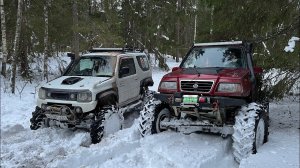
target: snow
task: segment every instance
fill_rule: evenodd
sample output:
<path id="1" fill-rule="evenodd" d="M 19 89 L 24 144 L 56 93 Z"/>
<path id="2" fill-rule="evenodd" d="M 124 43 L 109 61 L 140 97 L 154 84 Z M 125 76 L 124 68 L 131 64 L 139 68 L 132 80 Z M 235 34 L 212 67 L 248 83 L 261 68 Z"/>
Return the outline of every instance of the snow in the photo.
<path id="1" fill-rule="evenodd" d="M 292 38 L 288 41 L 288 47 L 287 45 L 284 49 L 285 52 L 293 52 L 296 44 L 296 41 L 300 41 L 300 38 L 298 37 L 292 36 L 294 37 L 290 37 Z"/>
<path id="2" fill-rule="evenodd" d="M 299 102 L 296 101 L 290 98 L 285 98 L 282 102 L 272 103 L 271 106 L 270 116 L 271 120 L 270 133 L 269 138 L 269 142 L 265 144 L 259 148 L 258 153 L 247 158 L 242 161 L 240 166 L 241 168 L 254 167 L 260 168 L 267 167 L 279 167 L 277 168 L 286 167 L 291 167 L 298 168 L 299 166 L 299 111 Z"/>
<path id="3" fill-rule="evenodd" d="M 3 78 L 1 78 L 1 167 L 5 168 L 14 167 L 84 167 L 88 168 L 99 167 L 128 167 L 137 168 L 144 167 L 149 168 L 162 167 L 171 168 L 200 167 L 204 168 L 217 167 L 249 168 L 256 167 L 274 167 L 283 168 L 288 167 L 295 168 L 299 168 L 299 100 L 287 98 L 279 102 L 272 102 L 270 105 L 270 117 L 271 121 L 269 141 L 258 149 L 258 153 L 242 160 L 239 166 L 233 159 L 232 152 L 232 141 L 230 137 L 223 139 L 219 135 L 205 134 L 191 134 L 187 135 L 170 131 L 141 138 L 138 131 L 137 124 L 138 111 L 133 111 L 125 116 L 127 124 L 124 129 L 113 134 L 106 136 L 99 144 L 90 144 L 90 140 L 89 133 L 82 130 L 67 130 L 56 128 L 46 128 L 33 131 L 29 128 L 31 113 L 35 107 L 35 86 L 38 84 L 28 84 L 22 93 L 14 95 L 5 92 Z M 149 89 L 157 90 L 160 79 L 166 72 L 160 70 L 156 67 L 153 68 L 153 77 L 156 84 Z M 170 69 L 180 64 L 168 58 L 167 62 Z"/>
<path id="4" fill-rule="evenodd" d="M 165 36 L 167 35 L 162 35 L 162 36 L 164 39 L 169 40 L 169 37 Z"/>

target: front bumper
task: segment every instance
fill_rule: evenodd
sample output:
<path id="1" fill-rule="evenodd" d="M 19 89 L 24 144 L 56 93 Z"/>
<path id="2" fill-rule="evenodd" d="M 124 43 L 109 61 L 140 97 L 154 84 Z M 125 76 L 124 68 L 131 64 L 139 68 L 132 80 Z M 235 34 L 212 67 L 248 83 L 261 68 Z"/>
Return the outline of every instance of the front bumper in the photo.
<path id="1" fill-rule="evenodd" d="M 85 102 L 70 101 L 62 100 L 47 99 L 43 100 L 41 99 L 37 99 L 37 106 L 41 108 L 42 108 L 43 105 L 56 105 L 54 104 L 62 105 L 66 105 L 72 108 L 75 107 L 81 107 L 83 113 L 88 112 L 89 112 L 95 109 L 97 105 L 97 101 Z"/>
<path id="2" fill-rule="evenodd" d="M 62 128 L 75 128 L 73 127 L 80 128 L 85 128 L 89 129 L 90 128 L 90 124 L 94 117 L 94 113 L 90 113 L 87 115 L 83 115 L 85 114 L 81 111 L 76 111 L 76 109 L 66 105 L 60 105 L 54 104 L 56 105 L 45 105 L 41 108 L 37 106 L 35 111 L 31 114 L 34 116 L 39 112 L 42 117 L 42 118 L 44 125 L 49 126 L 58 126 Z"/>
<path id="3" fill-rule="evenodd" d="M 169 120 L 165 119 L 160 123 L 161 127 L 168 129 L 168 128 L 176 131 L 185 133 L 202 132 L 219 133 L 225 137 L 229 135 L 233 134 L 233 126 L 231 122 L 226 122 L 226 118 L 224 118 L 224 111 L 226 111 L 221 108 L 232 108 L 242 106 L 247 103 L 245 100 L 236 98 L 226 97 L 216 97 L 197 95 L 186 95 L 182 93 L 167 94 L 159 93 L 154 94 L 154 98 L 166 103 L 173 108 L 176 117 L 174 117 Z M 183 100 L 183 98 L 191 96 L 195 98 L 193 102 L 188 102 Z M 197 120 L 191 120 L 191 118 L 186 118 L 186 114 L 197 117 Z M 179 112 L 184 112 L 180 114 Z M 177 117 L 180 116 L 180 118 Z"/>
<path id="4" fill-rule="evenodd" d="M 169 104 L 170 106 L 175 107 L 194 107 L 200 109 L 215 108 L 216 104 L 219 108 L 233 107 L 236 107 L 245 105 L 247 102 L 243 99 L 234 98 L 228 97 L 217 97 L 205 96 L 197 95 L 198 97 L 198 101 L 193 103 L 184 103 L 183 101 L 183 97 L 185 94 L 176 92 L 178 93 L 170 94 L 158 93 L 154 94 L 154 98 L 155 98 L 161 101 Z M 200 102 L 200 98 L 205 101 Z"/>
<path id="5" fill-rule="evenodd" d="M 214 133 L 220 133 L 221 135 L 225 137 L 228 135 L 232 135 L 234 130 L 233 129 L 232 125 L 226 125 L 218 126 L 205 121 L 192 121 L 181 119 L 180 120 L 174 119 L 169 120 L 171 121 L 167 121 L 165 120 L 161 121 L 161 127 L 168 128 L 174 130 L 178 132 L 187 133 L 201 132 Z"/>

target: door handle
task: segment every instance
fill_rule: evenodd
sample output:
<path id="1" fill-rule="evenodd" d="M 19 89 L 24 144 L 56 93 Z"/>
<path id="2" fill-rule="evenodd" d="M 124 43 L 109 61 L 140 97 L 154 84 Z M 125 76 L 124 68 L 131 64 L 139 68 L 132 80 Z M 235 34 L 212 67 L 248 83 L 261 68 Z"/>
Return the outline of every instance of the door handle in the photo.
<path id="1" fill-rule="evenodd" d="M 120 86 L 124 86 L 126 84 L 124 82 L 120 82 Z"/>

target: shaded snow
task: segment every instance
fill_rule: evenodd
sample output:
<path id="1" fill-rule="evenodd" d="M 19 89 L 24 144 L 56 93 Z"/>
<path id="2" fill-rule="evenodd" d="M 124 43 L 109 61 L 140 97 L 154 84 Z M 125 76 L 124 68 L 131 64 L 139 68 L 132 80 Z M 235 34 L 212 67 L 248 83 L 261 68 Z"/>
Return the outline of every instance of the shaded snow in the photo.
<path id="1" fill-rule="evenodd" d="M 180 168 L 191 167 L 239 167 L 243 168 L 262 167 L 278 167 L 280 168 L 291 167 L 299 168 L 299 104 L 298 100 L 285 99 L 281 102 L 272 102 L 270 108 L 270 115 L 271 121 L 269 141 L 260 148 L 257 153 L 242 161 L 240 165 L 236 164 L 233 159 L 231 147 L 232 143 L 231 138 L 223 139 L 219 135 L 201 134 L 194 134 L 186 135 L 179 133 L 169 131 L 159 134 L 141 138 L 138 131 L 136 118 L 138 117 L 138 112 L 133 112 L 126 115 L 127 121 L 126 128 L 116 133 L 104 138 L 99 144 L 91 145 L 90 142 L 89 133 L 79 130 L 66 130 L 55 128 L 40 129 L 35 131 L 30 130 L 29 125 L 29 120 L 36 103 L 34 94 L 36 86 L 28 84 L 21 96 L 17 95 L 12 95 L 3 92 L 3 86 L 1 82 L 1 167 L 91 167 L 122 167 L 126 168 L 153 167 Z M 151 89 L 156 91 L 161 77 L 166 73 L 154 67 L 153 74 L 155 84 Z M 179 65 L 174 61 L 167 60 L 171 70 L 171 68 Z"/>

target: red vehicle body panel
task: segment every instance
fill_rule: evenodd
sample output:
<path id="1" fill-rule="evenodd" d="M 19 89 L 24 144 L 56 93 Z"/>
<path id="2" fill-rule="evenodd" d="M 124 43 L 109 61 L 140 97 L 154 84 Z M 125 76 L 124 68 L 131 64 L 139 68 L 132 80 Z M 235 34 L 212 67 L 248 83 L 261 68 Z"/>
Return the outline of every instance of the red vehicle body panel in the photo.
<path id="1" fill-rule="evenodd" d="M 193 93 L 182 91 L 180 88 L 180 81 L 183 80 L 196 80 L 213 81 L 213 85 L 211 89 L 208 93 L 204 93 L 198 92 L 196 94 L 200 94 L 210 96 L 216 96 L 237 97 L 245 97 L 249 96 L 251 89 L 252 91 L 250 78 L 250 72 L 248 69 L 242 68 L 225 68 L 221 69 L 218 73 L 212 74 L 200 74 L 202 73 L 196 74 L 191 74 L 185 73 L 184 69 L 180 68 L 175 68 L 174 71 L 167 74 L 162 78 L 161 82 L 170 81 L 176 81 L 177 83 L 177 90 L 164 90 L 159 88 L 157 92 L 164 93 L 169 93 L 182 92 L 186 94 L 194 94 L 196 93 L 194 91 Z M 242 92 L 234 93 L 222 92 L 218 92 L 217 89 L 220 82 L 229 83 L 240 83 L 242 87 Z"/>

